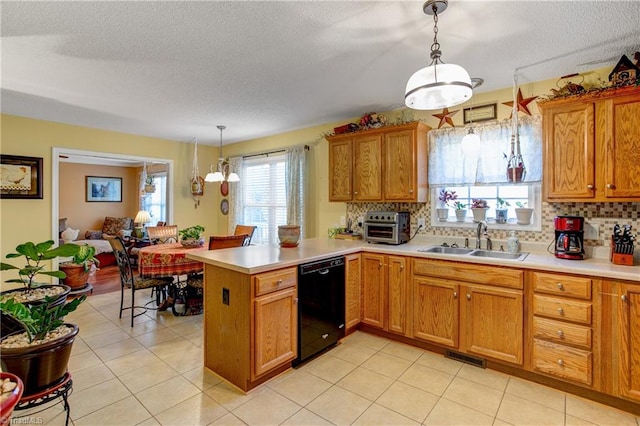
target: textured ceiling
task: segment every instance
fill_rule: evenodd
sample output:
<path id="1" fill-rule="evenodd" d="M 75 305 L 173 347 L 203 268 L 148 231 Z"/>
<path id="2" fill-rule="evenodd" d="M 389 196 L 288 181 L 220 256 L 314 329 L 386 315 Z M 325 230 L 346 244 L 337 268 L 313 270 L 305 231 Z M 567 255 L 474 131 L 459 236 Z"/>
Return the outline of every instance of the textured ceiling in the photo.
<path id="1" fill-rule="evenodd" d="M 2 44 L 1 105 L 3 113 L 182 141 L 197 137 L 201 143 L 219 143 L 218 123 L 226 125 L 224 144 L 347 119 L 372 111 L 381 111 L 403 106 L 404 87 L 411 74 L 429 63 L 428 55 L 433 36 L 433 18 L 422 13 L 422 2 L 318 1 L 161 2 L 59 2 L 1 2 Z M 615 64 L 621 55 L 640 51 L 640 1 L 450 1 L 448 9 L 439 16 L 439 38 L 445 62 L 463 65 L 473 77 L 485 78 L 478 92 L 510 87 L 516 67 L 520 84 Z"/>

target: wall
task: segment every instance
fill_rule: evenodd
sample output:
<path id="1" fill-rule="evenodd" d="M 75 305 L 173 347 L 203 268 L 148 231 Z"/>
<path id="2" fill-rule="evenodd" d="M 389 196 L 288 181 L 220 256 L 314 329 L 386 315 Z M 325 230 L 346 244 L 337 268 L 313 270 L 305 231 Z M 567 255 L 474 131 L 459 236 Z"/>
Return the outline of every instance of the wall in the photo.
<path id="1" fill-rule="evenodd" d="M 139 192 L 137 168 L 67 163 L 60 162 L 59 167 L 59 218 L 68 218 L 66 226 L 76 229 L 80 229 L 79 239 L 83 238 L 85 231 L 92 229 L 101 230 L 105 216 L 120 217 L 129 217 L 134 218 L 138 210 L 138 198 Z M 86 202 L 86 176 L 99 176 L 118 177 L 122 178 L 122 202 Z"/>

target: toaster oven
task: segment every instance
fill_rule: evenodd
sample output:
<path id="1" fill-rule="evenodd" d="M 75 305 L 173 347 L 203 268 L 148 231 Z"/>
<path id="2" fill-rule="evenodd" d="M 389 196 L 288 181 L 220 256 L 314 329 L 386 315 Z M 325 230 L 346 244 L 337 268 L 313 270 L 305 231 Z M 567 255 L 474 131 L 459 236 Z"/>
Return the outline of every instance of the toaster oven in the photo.
<path id="1" fill-rule="evenodd" d="M 383 243 L 395 245 L 403 244 L 408 242 L 410 238 L 410 219 L 409 212 L 372 211 L 366 213 L 364 225 L 364 240 L 370 243 Z"/>

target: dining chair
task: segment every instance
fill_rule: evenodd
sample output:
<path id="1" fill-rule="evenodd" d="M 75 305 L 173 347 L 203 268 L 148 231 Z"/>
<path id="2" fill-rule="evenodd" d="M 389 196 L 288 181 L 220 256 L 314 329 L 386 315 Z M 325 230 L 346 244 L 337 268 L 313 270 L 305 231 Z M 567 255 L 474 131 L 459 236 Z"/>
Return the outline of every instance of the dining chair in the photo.
<path id="1" fill-rule="evenodd" d="M 122 318 L 122 312 L 127 309 L 131 309 L 131 327 L 133 327 L 133 322 L 134 318 L 145 313 L 149 309 L 157 309 L 146 306 L 154 301 L 152 300 L 141 306 L 135 306 L 135 291 L 143 289 L 152 288 L 157 290 L 164 289 L 173 283 L 173 277 L 147 278 L 138 278 L 134 277 L 133 269 L 130 262 L 126 247 L 121 237 L 118 236 L 108 240 L 112 246 L 114 255 L 120 272 L 121 286 L 121 294 L 119 318 Z M 124 296 L 125 288 L 131 289 L 131 307 L 124 307 Z M 144 310 L 136 314 L 134 312 L 136 308 Z"/>
<path id="2" fill-rule="evenodd" d="M 209 241 L 209 250 L 213 250 L 226 248 L 241 247 L 244 245 L 245 240 L 249 237 L 248 234 L 239 234 L 241 235 L 218 236 L 210 236 Z M 187 277 L 187 286 L 199 289 L 203 289 L 203 274 L 192 274 Z"/>
<path id="3" fill-rule="evenodd" d="M 251 245 L 250 244 L 251 240 L 254 233 L 257 227 L 258 226 L 243 225 L 237 224 L 234 231 L 234 235 L 236 235 L 247 234 L 248 236 L 245 240 L 243 244 L 245 246 Z"/>
<path id="4" fill-rule="evenodd" d="M 147 227 L 147 234 L 150 241 L 154 244 L 158 244 L 174 243 L 178 242 L 178 225 L 165 225 L 163 226 L 157 226 Z"/>

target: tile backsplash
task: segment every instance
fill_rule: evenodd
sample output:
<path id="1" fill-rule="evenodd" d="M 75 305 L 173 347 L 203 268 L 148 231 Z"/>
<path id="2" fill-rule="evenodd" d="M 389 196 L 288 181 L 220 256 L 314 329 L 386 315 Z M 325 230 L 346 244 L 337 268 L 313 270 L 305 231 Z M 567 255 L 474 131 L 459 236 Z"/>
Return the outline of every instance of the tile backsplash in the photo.
<path id="1" fill-rule="evenodd" d="M 551 242 L 554 237 L 553 217 L 560 215 L 568 215 L 583 216 L 587 224 L 599 225 L 600 231 L 598 240 L 585 240 L 585 246 L 607 246 L 614 224 L 631 224 L 634 234 L 640 233 L 640 203 L 635 202 L 619 203 L 550 203 L 542 202 L 542 231 L 518 231 L 518 236 L 521 241 L 538 242 Z M 431 215 L 429 203 L 347 203 L 347 218 L 351 218 L 354 223 L 368 211 L 373 210 L 406 211 L 410 212 L 412 230 L 417 229 L 417 217 L 427 218 L 426 228 L 421 230 L 417 235 L 444 236 L 467 236 L 472 237 L 475 231 L 465 229 L 430 226 L 429 219 Z M 492 239 L 508 239 L 509 230 L 492 229 L 491 234 Z"/>

